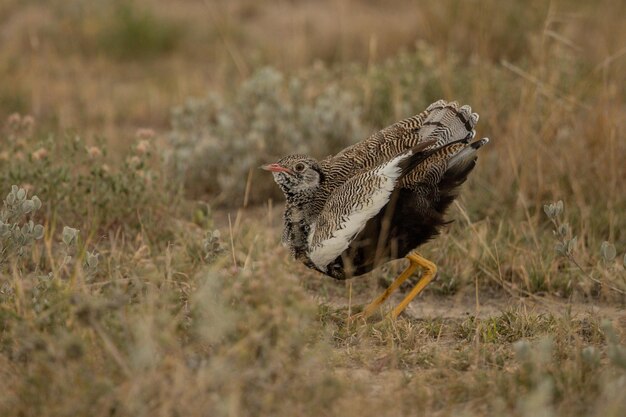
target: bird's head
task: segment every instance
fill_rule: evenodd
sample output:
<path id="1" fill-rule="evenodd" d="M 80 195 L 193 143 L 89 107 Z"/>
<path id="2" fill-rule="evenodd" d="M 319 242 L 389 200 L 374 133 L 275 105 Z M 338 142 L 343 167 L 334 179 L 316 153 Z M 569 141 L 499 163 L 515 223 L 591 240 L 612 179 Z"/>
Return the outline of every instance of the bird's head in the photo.
<path id="1" fill-rule="evenodd" d="M 323 175 L 319 163 L 314 159 L 305 155 L 289 155 L 274 163 L 262 166 L 262 169 L 272 172 L 275 181 L 288 198 L 297 194 L 306 193 L 313 191 L 318 187 L 323 180 Z"/>

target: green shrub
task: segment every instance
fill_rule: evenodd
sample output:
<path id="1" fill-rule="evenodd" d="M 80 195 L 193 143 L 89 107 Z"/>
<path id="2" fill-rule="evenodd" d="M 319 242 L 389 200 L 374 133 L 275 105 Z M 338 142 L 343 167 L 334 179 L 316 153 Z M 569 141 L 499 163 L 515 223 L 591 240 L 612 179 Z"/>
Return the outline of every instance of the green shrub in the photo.
<path id="1" fill-rule="evenodd" d="M 24 255 L 28 250 L 34 241 L 42 238 L 44 234 L 44 227 L 40 224 L 35 224 L 32 219 L 27 220 L 29 215 L 40 209 L 42 204 L 41 200 L 36 195 L 28 200 L 27 191 L 14 185 L 13 184 L 11 191 L 3 201 L 3 206 L 0 210 L 0 270 L 8 261 Z"/>
<path id="2" fill-rule="evenodd" d="M 272 162 L 284 155 L 292 153 L 306 153 L 321 157 L 337 151 L 356 140 L 361 139 L 366 132 L 361 115 L 361 108 L 354 95 L 341 89 L 335 84 L 326 85 L 321 90 L 311 93 L 309 88 L 314 81 L 304 78 L 288 78 L 273 68 L 265 68 L 258 71 L 238 89 L 231 99 L 211 95 L 203 99 L 189 99 L 184 105 L 173 110 L 170 143 L 171 148 L 167 153 L 170 168 L 182 179 L 191 195 L 213 193 L 219 201 L 237 205 L 243 201 L 248 175 L 254 177 L 249 201 L 262 201 L 269 196 L 278 196 L 271 180 L 266 176 L 256 178 L 257 168 L 264 163 Z"/>
<path id="3" fill-rule="evenodd" d="M 181 203 L 177 198 L 176 185 L 170 181 L 166 183 L 161 171 L 160 161 L 153 154 L 152 131 L 140 130 L 122 164 L 107 158 L 106 146 L 89 145 L 79 136 L 66 135 L 41 137 L 32 133 L 32 117 L 13 114 L 7 124 L 3 149 L 0 154 L 3 169 L 0 173 L 0 189 L 8 189 L 15 183 L 30 193 L 35 193 L 47 203 L 45 212 L 36 213 L 40 217 L 45 217 L 50 223 L 72 224 L 84 230 L 100 231 L 119 228 L 134 229 L 145 227 L 158 233 L 167 232 L 167 221 Z"/>
<path id="4" fill-rule="evenodd" d="M 106 53 L 118 59 L 127 60 L 153 58 L 170 52 L 175 49 L 180 40 L 182 32 L 181 27 L 159 18 L 146 9 L 141 9 L 133 2 L 118 2 L 111 15 L 108 19 L 104 20 L 98 36 L 98 44 Z"/>

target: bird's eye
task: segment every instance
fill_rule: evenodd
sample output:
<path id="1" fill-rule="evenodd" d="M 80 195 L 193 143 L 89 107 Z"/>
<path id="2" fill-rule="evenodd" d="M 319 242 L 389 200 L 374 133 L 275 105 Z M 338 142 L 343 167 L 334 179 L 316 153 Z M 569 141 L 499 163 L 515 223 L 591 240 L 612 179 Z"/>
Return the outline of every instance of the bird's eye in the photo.
<path id="1" fill-rule="evenodd" d="M 295 169 L 298 173 L 299 172 L 303 171 L 305 167 L 303 163 L 299 163 L 295 165 Z"/>

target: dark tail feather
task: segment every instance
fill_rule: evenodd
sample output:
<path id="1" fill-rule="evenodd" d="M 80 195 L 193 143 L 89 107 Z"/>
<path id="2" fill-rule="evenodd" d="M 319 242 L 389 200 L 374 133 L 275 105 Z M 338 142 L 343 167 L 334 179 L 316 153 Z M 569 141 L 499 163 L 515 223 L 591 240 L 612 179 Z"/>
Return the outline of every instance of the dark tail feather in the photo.
<path id="1" fill-rule="evenodd" d="M 435 147 L 437 140 L 435 139 L 430 139 L 419 143 L 418 145 L 411 149 L 412 155 L 400 163 L 399 165 L 402 171 L 402 173 L 399 179 L 401 179 L 410 173 L 420 164 L 432 155 L 446 148 L 451 147 L 460 143 L 468 143 L 468 138 L 464 138 L 443 145 Z"/>
<path id="2" fill-rule="evenodd" d="M 439 184 L 439 189 L 442 197 L 446 194 L 452 193 L 456 188 L 466 181 L 467 177 L 476 165 L 477 154 L 477 150 L 489 142 L 489 138 L 484 138 L 471 144 L 460 151 L 448 160 L 447 168 Z"/>
<path id="3" fill-rule="evenodd" d="M 401 174 L 400 179 L 410 173 L 414 168 L 425 160 L 429 156 L 438 149 L 426 149 L 432 146 L 437 142 L 433 139 L 431 139 L 419 143 L 419 144 L 411 149 L 412 153 L 410 157 L 400 162 L 399 166 L 401 169 Z"/>

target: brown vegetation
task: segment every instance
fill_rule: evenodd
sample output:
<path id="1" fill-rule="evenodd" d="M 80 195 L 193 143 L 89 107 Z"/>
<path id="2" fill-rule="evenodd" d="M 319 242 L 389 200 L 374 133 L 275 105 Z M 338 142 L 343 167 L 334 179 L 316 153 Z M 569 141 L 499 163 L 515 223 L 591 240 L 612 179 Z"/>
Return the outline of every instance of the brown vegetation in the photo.
<path id="1" fill-rule="evenodd" d="M 452 0 L 435 2 L 330 0 L 261 2 L 255 1 L 146 0 L 98 2 L 5 0 L 0 6 L 0 191 L 6 199 L 0 206 L 0 416 L 104 415 L 108 416 L 399 415 L 575 415 L 622 416 L 626 411 L 625 297 L 626 207 L 626 31 L 624 2 Z M 403 264 L 394 263 L 354 282 L 334 282 L 292 261 L 280 244 L 280 202 L 268 176 L 254 168 L 285 153 L 305 150 L 322 157 L 395 120 L 418 112 L 438 98 L 469 103 L 481 116 L 477 134 L 492 139 L 449 217 L 454 220 L 443 235 L 422 250 L 439 265 L 439 276 L 399 319 L 349 324 L 345 319 L 384 286 Z"/>

